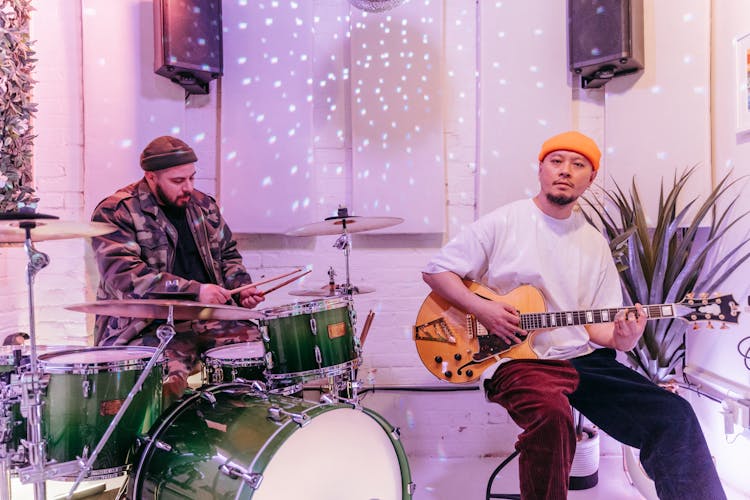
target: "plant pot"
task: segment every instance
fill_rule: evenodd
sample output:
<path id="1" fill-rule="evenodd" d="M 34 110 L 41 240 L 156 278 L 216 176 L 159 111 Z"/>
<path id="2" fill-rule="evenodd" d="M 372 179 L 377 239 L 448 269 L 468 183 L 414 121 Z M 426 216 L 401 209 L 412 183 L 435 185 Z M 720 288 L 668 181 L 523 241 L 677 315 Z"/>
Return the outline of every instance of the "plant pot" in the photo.
<path id="1" fill-rule="evenodd" d="M 581 435 L 578 439 L 574 457 L 569 478 L 569 490 L 580 490 L 592 488 L 598 484 L 598 475 L 600 452 L 600 441 L 598 432 L 595 428 L 584 427 Z"/>

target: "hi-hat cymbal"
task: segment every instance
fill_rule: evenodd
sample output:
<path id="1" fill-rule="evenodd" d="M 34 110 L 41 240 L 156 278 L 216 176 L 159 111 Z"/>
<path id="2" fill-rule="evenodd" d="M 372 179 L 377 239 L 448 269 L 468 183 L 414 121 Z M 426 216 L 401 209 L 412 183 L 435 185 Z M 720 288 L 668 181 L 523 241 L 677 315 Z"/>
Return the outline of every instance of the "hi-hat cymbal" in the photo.
<path id="1" fill-rule="evenodd" d="M 180 300 L 152 299 L 125 299 L 123 300 L 106 300 L 70 305 L 66 309 L 76 311 L 116 317 L 152 319 L 167 319 L 170 306 L 173 308 L 173 320 L 246 320 L 262 318 L 262 313 L 241 307 L 225 305 L 211 304 Z"/>
<path id="2" fill-rule="evenodd" d="M 347 289 L 345 285 L 335 285 L 333 288 L 329 285 L 325 285 L 319 288 L 303 289 L 293 290 L 287 293 L 296 296 L 304 296 L 327 297 L 343 296 L 348 294 Z M 375 292 L 374 288 L 366 286 L 360 286 L 350 285 L 350 293 L 355 295 Z"/>
<path id="3" fill-rule="evenodd" d="M 113 232 L 117 227 L 107 223 L 97 222 L 86 222 L 64 221 L 47 218 L 40 219 L 0 219 L 0 243 L 13 244 L 24 243 L 26 239 L 26 226 L 31 225 L 31 239 L 35 242 L 40 241 L 99 236 Z"/>
<path id="4" fill-rule="evenodd" d="M 350 216 L 342 217 L 336 216 L 327 218 L 323 221 L 309 224 L 290 230 L 285 234 L 289 236 L 303 236 L 334 235 L 343 233 L 345 231 L 349 233 L 354 233 L 379 229 L 396 225 L 402 223 L 405 219 L 397 217 L 379 217 L 357 216 Z"/>

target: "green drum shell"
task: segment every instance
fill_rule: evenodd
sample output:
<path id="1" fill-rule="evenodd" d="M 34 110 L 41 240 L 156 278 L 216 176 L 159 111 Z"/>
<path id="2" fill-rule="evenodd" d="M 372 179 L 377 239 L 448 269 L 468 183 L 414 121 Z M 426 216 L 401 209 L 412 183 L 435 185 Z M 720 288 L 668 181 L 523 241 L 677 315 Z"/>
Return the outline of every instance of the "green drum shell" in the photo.
<path id="1" fill-rule="evenodd" d="M 397 431 L 378 414 L 368 409 L 353 409 L 351 405 L 337 404 L 318 405 L 298 398 L 276 395 L 262 395 L 253 391 L 248 384 L 222 384 L 184 398 L 171 406 L 153 428 L 139 451 L 128 486 L 129 498 L 150 499 L 181 499 L 206 500 L 220 498 L 251 499 L 254 495 L 261 500 L 267 499 L 269 484 L 263 480 L 254 488 L 237 475 L 233 477 L 221 471 L 223 464 L 234 464 L 247 475 L 258 474 L 262 475 L 288 439 L 301 428 L 304 432 L 305 427 L 283 413 L 279 421 L 269 418 L 268 409 L 272 405 L 290 413 L 304 415 L 308 423 L 328 412 L 342 409 L 367 419 L 379 428 L 389 440 L 400 472 L 400 490 L 395 498 L 411 499 L 413 487 L 407 458 L 399 439 Z M 341 464 L 326 463 L 332 477 L 319 478 L 330 488 L 325 500 L 358 498 L 336 481 L 336 473 Z M 305 449 L 307 463 L 317 462 L 316 449 Z M 299 470 L 288 470 L 284 478 L 294 482 Z M 354 458 L 350 455 L 336 456 L 339 461 L 348 462 Z M 362 469 L 359 473 L 372 476 L 376 472 Z M 333 435 L 330 444 L 336 444 L 337 435 Z M 369 495 L 361 498 L 374 498 Z"/>
<path id="2" fill-rule="evenodd" d="M 56 363 L 54 357 L 75 351 L 64 351 L 39 357 L 41 372 L 50 375 L 43 400 L 42 425 L 42 434 L 46 442 L 48 459 L 65 462 L 81 456 L 86 445 L 90 455 L 146 366 L 148 358 L 132 359 L 99 363 Z M 90 479 L 102 479 L 121 475 L 132 460 L 132 452 L 138 436 L 145 435 L 162 411 L 162 381 L 164 373 L 163 361 L 159 361 L 152 369 L 109 439 L 93 464 Z M 144 354 L 156 352 L 153 348 L 123 346 L 92 348 L 87 350 L 124 351 L 143 350 Z M 76 474 L 60 479 L 75 479 Z"/>
<path id="3" fill-rule="evenodd" d="M 6 377 L 8 383 L 20 385 L 20 374 L 30 371 L 30 345 L 21 346 L 0 346 L 0 376 Z M 27 438 L 27 419 L 21 412 L 20 396 L 9 402 L 9 416 L 10 420 L 8 424 L 12 427 L 10 435 L 10 440 L 7 444 L 8 450 L 18 450 L 21 446 L 21 440 Z M 37 356 L 48 353 L 84 349 L 88 349 L 84 346 L 58 345 L 36 345 Z M 20 357 L 20 365 L 16 366 L 14 351 L 19 351 Z M 16 465 L 29 465 L 24 462 Z"/>
<path id="4" fill-rule="evenodd" d="M 343 367 L 357 358 L 351 316 L 352 309 L 349 302 L 341 299 L 329 299 L 298 304 L 283 309 L 267 310 L 266 315 L 280 315 L 259 320 L 264 344 L 267 354 L 266 360 L 268 366 L 267 375 L 269 379 L 289 378 L 294 379 L 322 378 L 336 371 L 326 368 Z M 313 335 L 312 320 L 316 323 L 317 333 Z M 320 364 L 316 356 L 316 346 L 320 353 Z"/>
<path id="5" fill-rule="evenodd" d="M 203 384 L 214 384 L 231 382 L 238 378 L 246 380 L 254 380 L 263 381 L 266 367 L 264 356 L 259 352 L 254 352 L 255 342 L 230 344 L 210 349 L 202 355 L 203 367 Z M 249 351 L 245 354 L 261 354 L 257 356 L 234 357 L 243 353 L 243 349 Z"/>

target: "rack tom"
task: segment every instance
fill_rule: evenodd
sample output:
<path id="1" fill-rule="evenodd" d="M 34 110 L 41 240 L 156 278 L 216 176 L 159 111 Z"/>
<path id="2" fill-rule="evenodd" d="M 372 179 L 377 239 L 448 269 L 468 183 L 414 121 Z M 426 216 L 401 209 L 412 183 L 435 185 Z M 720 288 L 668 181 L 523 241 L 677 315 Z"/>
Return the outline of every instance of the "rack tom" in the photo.
<path id="1" fill-rule="evenodd" d="M 353 325 L 356 315 L 349 298 L 337 297 L 292 304 L 263 310 L 264 317 L 259 320 L 261 334 L 266 351 L 267 379 L 272 382 L 294 382 L 318 379 L 342 374 L 356 365 L 358 360 L 358 354 L 353 335 Z"/>

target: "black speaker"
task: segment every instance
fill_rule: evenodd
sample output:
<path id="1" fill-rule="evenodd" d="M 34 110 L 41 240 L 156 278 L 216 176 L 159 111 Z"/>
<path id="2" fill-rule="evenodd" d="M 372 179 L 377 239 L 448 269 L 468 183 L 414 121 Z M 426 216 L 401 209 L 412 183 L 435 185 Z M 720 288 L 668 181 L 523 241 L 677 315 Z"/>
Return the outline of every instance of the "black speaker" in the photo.
<path id="1" fill-rule="evenodd" d="M 581 76 L 581 86 L 585 88 L 599 87 L 614 77 L 636 71 L 643 68 L 644 47 L 643 42 L 643 0 L 568 0 L 569 67 L 571 71 Z"/>
<path id="2" fill-rule="evenodd" d="M 207 94 L 209 90 L 208 83 L 223 74 L 223 49 L 221 0 L 153 0 L 155 44 L 154 72 L 180 85 L 193 94 Z"/>

